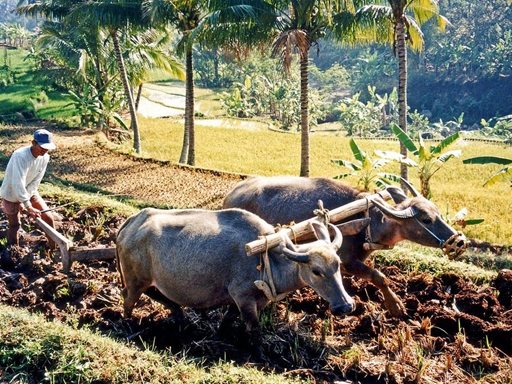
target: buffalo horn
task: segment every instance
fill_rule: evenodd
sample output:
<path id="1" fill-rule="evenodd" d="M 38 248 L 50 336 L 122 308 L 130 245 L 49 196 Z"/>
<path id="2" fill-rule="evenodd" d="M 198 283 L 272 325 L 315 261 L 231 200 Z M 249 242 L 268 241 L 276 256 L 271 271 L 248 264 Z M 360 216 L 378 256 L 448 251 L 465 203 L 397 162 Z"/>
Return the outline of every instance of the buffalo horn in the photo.
<path id="1" fill-rule="evenodd" d="M 421 194 L 414 188 L 412 184 L 411 184 L 405 179 L 401 177 L 401 181 L 407 188 L 411 193 L 413 197 L 421 196 Z"/>
<path id="2" fill-rule="evenodd" d="M 333 246 L 336 250 L 340 249 L 341 246 L 343 241 L 343 236 L 340 230 L 338 227 L 330 223 L 327 225 L 333 229 L 335 233 L 335 237 L 331 244 L 333 245 Z"/>
<path id="3" fill-rule="evenodd" d="M 303 263 L 307 263 L 310 261 L 310 257 L 306 254 L 305 253 L 301 253 L 290 250 L 287 248 L 283 248 L 283 254 L 289 259 L 296 262 Z"/>
<path id="4" fill-rule="evenodd" d="M 386 204 L 384 204 L 380 202 L 376 199 L 372 199 L 373 204 L 378 207 L 381 211 L 385 213 L 385 214 L 397 219 L 405 219 L 414 217 L 416 215 L 416 211 L 411 207 L 401 210 L 397 210 Z"/>

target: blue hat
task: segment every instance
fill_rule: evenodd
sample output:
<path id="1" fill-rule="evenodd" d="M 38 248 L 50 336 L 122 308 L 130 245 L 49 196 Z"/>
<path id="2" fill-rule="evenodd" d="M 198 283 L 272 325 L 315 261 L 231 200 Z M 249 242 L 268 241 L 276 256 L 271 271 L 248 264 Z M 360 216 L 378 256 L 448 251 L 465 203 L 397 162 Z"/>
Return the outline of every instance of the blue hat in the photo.
<path id="1" fill-rule="evenodd" d="M 55 144 L 53 142 L 52 133 L 44 129 L 39 129 L 34 132 L 34 139 L 37 143 L 37 144 L 43 148 L 48 150 L 52 150 L 56 148 Z"/>

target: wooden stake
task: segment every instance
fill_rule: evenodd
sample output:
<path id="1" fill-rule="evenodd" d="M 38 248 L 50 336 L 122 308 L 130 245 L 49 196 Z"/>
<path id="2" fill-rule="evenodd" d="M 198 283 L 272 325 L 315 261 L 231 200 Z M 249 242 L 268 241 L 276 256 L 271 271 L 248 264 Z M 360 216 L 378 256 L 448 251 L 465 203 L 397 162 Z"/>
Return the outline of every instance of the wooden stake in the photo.
<path id="1" fill-rule="evenodd" d="M 268 248 L 269 249 L 278 245 L 281 240 L 281 235 L 283 232 L 293 240 L 299 240 L 312 232 L 311 222 L 319 220 L 315 217 L 282 229 L 277 233 L 261 237 L 245 245 L 246 254 L 249 256 L 263 252 Z M 336 208 L 328 212 L 330 222 L 335 223 L 364 211 L 373 205 L 370 199 L 379 197 L 385 200 L 391 199 L 391 195 L 385 190 L 376 194 L 370 195 L 366 198 L 360 199 L 342 206 Z"/>
<path id="2" fill-rule="evenodd" d="M 71 266 L 71 259 L 70 255 L 69 250 L 72 247 L 73 243 L 40 218 L 38 216 L 35 220 L 36 224 L 59 246 L 60 251 L 62 260 L 63 268 L 64 273 L 69 273 Z"/>

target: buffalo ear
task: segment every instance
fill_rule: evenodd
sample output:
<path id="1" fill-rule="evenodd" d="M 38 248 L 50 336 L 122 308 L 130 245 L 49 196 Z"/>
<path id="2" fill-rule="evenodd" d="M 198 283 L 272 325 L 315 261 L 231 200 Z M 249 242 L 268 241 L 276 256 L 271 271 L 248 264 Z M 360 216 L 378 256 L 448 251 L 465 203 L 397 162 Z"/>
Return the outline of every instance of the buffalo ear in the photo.
<path id="1" fill-rule="evenodd" d="M 407 198 L 406 194 L 404 192 L 401 188 L 394 186 L 390 186 L 386 188 L 386 190 L 391 196 L 396 205 L 406 200 Z"/>
<path id="2" fill-rule="evenodd" d="M 341 232 L 344 236 L 350 236 L 355 235 L 359 233 L 369 225 L 371 220 L 370 218 L 362 218 L 364 219 L 359 219 L 340 224 L 337 225 L 337 227 Z"/>
<path id="3" fill-rule="evenodd" d="M 318 222 L 313 221 L 310 223 L 313 229 L 315 236 L 318 240 L 323 240 L 329 242 L 330 242 L 330 237 L 329 232 L 325 225 L 322 224 Z"/>

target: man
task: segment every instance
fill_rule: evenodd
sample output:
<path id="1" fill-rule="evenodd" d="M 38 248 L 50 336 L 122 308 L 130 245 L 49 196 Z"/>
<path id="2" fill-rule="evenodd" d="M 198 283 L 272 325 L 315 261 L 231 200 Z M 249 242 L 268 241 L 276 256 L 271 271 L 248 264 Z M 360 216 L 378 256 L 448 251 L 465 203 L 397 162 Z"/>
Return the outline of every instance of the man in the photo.
<path id="1" fill-rule="evenodd" d="M 10 246 L 19 244 L 19 230 L 21 225 L 20 212 L 25 210 L 32 218 L 41 217 L 45 222 L 54 227 L 54 220 L 51 212 L 43 212 L 49 208 L 38 192 L 38 187 L 45 173 L 50 158 L 47 152 L 56 148 L 51 133 L 44 129 L 39 129 L 34 132 L 32 144 L 15 150 L 11 156 L 6 169 L 4 179 L 0 190 L 0 194 L 2 201 L 2 209 L 8 219 L 9 226 L 7 239 Z M 50 248 L 54 248 L 54 243 L 49 239 Z"/>

